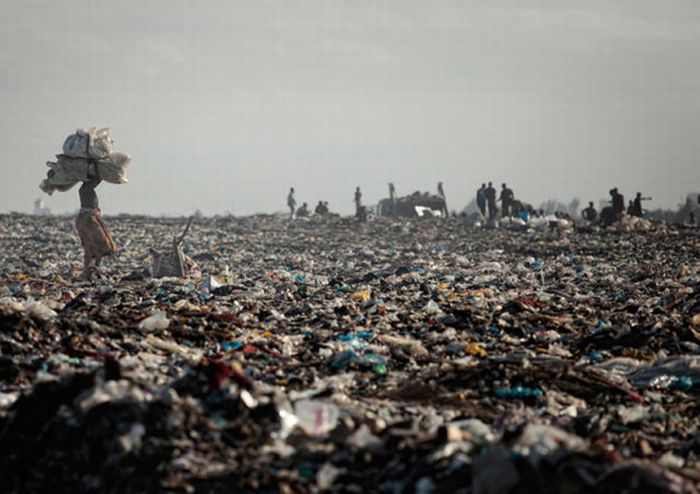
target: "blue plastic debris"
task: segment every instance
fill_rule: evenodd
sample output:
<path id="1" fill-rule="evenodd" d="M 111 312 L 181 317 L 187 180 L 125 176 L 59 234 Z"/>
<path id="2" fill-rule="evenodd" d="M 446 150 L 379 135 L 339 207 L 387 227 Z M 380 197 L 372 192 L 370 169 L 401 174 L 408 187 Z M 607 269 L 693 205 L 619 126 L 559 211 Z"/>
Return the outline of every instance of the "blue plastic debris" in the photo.
<path id="1" fill-rule="evenodd" d="M 241 349 L 243 347 L 243 343 L 239 341 L 232 341 L 228 342 L 225 342 L 221 343 L 221 347 L 222 351 L 226 352 L 229 351 L 233 351 Z"/>
<path id="2" fill-rule="evenodd" d="M 511 388 L 504 388 L 495 390 L 494 394 L 498 397 L 503 399 L 512 398 L 521 398 L 534 396 L 538 397 L 542 395 L 542 390 L 535 388 L 530 388 L 518 386 Z"/>

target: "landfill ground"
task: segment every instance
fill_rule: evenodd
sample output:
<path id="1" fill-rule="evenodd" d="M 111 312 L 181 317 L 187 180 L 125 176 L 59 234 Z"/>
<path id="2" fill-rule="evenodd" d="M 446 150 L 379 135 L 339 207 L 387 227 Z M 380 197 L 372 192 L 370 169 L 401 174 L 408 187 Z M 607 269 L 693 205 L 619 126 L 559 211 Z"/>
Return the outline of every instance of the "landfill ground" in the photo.
<path id="1" fill-rule="evenodd" d="M 362 225 L 349 217 L 291 221 L 281 216 L 196 219 L 184 245 L 202 273 L 185 279 L 149 277 L 150 248 L 166 248 L 187 220 L 128 216 L 105 218 L 120 249 L 95 283 L 80 280 L 82 253 L 72 218 L 0 214 L 0 478 L 3 492 L 220 492 L 543 493 L 698 492 L 700 488 L 700 237 L 697 230 L 659 224 L 640 232 L 588 229 L 476 229 L 457 219 L 398 221 L 379 218 Z"/>

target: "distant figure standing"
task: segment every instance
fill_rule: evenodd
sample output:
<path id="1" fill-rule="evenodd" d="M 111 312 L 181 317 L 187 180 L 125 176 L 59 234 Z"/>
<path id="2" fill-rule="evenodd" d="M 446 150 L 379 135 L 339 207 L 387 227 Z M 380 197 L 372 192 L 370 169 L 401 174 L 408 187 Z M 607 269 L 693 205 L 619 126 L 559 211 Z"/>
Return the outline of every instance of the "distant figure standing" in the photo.
<path id="1" fill-rule="evenodd" d="M 389 191 L 389 197 L 391 205 L 391 212 L 392 216 L 396 216 L 397 213 L 396 208 L 396 202 L 395 187 L 392 181 L 388 183 Z"/>
<path id="2" fill-rule="evenodd" d="M 295 192 L 294 187 L 291 187 L 287 197 L 287 204 L 290 210 L 290 219 L 294 219 L 295 216 L 296 202 L 294 195 Z"/>
<path id="3" fill-rule="evenodd" d="M 446 198 L 443 186 L 443 182 L 438 182 L 437 188 L 438 194 L 438 195 L 442 200 L 442 208 L 441 212 L 444 216 L 445 217 L 449 217 L 449 214 L 446 202 Z"/>
<path id="4" fill-rule="evenodd" d="M 651 200 L 651 197 L 643 197 L 639 191 L 632 203 L 630 214 L 632 216 L 639 217 L 643 217 L 643 210 L 641 201 L 646 200 Z"/>
<path id="5" fill-rule="evenodd" d="M 358 185 L 355 191 L 353 200 L 356 207 L 356 211 L 355 215 L 357 219 L 361 222 L 365 222 L 367 219 L 367 212 L 366 208 L 362 204 L 362 194 Z"/>
<path id="6" fill-rule="evenodd" d="M 506 183 L 503 183 L 501 192 L 499 200 L 502 204 L 502 216 L 503 218 L 511 216 L 511 208 L 514 198 L 514 194 L 512 190 L 507 187 Z"/>
<path id="7" fill-rule="evenodd" d="M 595 208 L 594 207 L 594 202 L 590 201 L 588 207 L 584 209 L 581 213 L 582 218 L 590 223 L 594 223 L 597 219 L 598 214 Z"/>
<path id="8" fill-rule="evenodd" d="M 612 205 L 604 208 L 601 212 L 600 217 L 602 223 L 605 228 L 617 222 L 621 221 L 625 212 L 625 205 L 624 196 L 618 192 L 618 188 L 614 188 L 609 191 Z"/>
<path id="9" fill-rule="evenodd" d="M 483 219 L 486 215 L 486 204 L 487 200 L 486 197 L 486 184 L 482 183 L 481 187 L 477 191 L 476 198 L 476 202 L 479 210 Z"/>
<path id="10" fill-rule="evenodd" d="M 486 198 L 489 212 L 489 218 L 493 219 L 497 216 L 496 198 L 496 189 L 493 187 L 492 182 L 488 182 L 488 186 L 485 191 Z"/>
<path id="11" fill-rule="evenodd" d="M 79 190 L 81 208 L 76 220 L 76 226 L 84 251 L 84 267 L 83 278 L 92 279 L 94 275 L 99 274 L 99 266 L 102 258 L 113 254 L 116 250 L 116 245 L 107 227 L 101 217 L 98 198 L 95 189 L 101 182 L 97 169 L 93 161 L 94 173 L 90 175 L 90 180 L 83 183 Z"/>
<path id="12" fill-rule="evenodd" d="M 623 194 L 620 193 L 616 187 L 610 191 L 612 199 L 612 208 L 615 215 L 616 220 L 621 220 L 625 211 L 625 202 Z"/>
<path id="13" fill-rule="evenodd" d="M 357 215 L 362 206 L 362 194 L 359 186 L 357 186 L 354 195 L 353 203 L 354 201 L 356 208 L 356 213 Z"/>

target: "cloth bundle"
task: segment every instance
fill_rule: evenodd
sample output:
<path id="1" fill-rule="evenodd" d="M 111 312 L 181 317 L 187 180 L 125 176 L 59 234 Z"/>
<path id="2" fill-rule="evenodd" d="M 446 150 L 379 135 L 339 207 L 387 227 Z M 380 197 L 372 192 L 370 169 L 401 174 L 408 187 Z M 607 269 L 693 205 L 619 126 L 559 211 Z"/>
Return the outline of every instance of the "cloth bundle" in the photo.
<path id="1" fill-rule="evenodd" d="M 57 190 L 63 192 L 68 191 L 79 182 L 88 181 L 95 177 L 114 184 L 128 183 L 127 170 L 132 158 L 127 154 L 119 152 L 113 152 L 113 141 L 109 127 L 98 130 L 94 128 L 80 129 L 66 138 L 63 147 L 64 154 L 57 155 L 57 162 L 50 161 L 46 163 L 50 169 L 46 178 L 41 182 L 40 187 L 44 192 L 50 195 Z"/>

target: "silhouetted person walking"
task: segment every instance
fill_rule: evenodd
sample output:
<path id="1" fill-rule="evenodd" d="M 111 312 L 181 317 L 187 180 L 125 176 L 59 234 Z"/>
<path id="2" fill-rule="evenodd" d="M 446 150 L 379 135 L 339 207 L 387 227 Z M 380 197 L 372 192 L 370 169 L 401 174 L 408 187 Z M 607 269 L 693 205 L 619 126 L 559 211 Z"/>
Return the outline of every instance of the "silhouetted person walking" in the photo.
<path id="1" fill-rule="evenodd" d="M 624 196 L 618 192 L 618 188 L 614 188 L 609 191 L 612 205 L 604 208 L 601 212 L 600 216 L 603 226 L 607 227 L 621 220 L 625 212 L 625 205 Z"/>
<path id="2" fill-rule="evenodd" d="M 366 208 L 362 204 L 362 194 L 359 186 L 356 188 L 353 201 L 354 201 L 356 207 L 356 211 L 355 215 L 361 223 L 367 221 L 367 212 Z"/>
<path id="3" fill-rule="evenodd" d="M 101 217 L 98 197 L 94 189 L 101 183 L 96 165 L 92 162 L 94 172 L 89 180 L 83 183 L 79 190 L 81 208 L 76 220 L 76 226 L 84 251 L 84 267 L 83 278 L 92 279 L 94 275 L 99 274 L 99 267 L 101 260 L 104 256 L 112 255 L 116 250 L 116 245 L 107 227 Z"/>
<path id="4" fill-rule="evenodd" d="M 476 195 L 476 200 L 477 206 L 480 212 L 482 217 L 485 218 L 486 214 L 486 201 L 487 203 L 486 194 L 486 184 L 482 182 L 481 188 L 478 189 Z"/>
<path id="5" fill-rule="evenodd" d="M 293 187 L 291 187 L 287 197 L 287 204 L 290 210 L 290 219 L 294 219 L 296 206 L 296 201 L 294 195 L 295 191 Z"/>
<path id="6" fill-rule="evenodd" d="M 493 219 L 497 216 L 496 198 L 496 189 L 493 187 L 492 182 L 488 182 L 488 186 L 485 190 L 485 194 L 488 207 L 489 218 Z"/>
<path id="7" fill-rule="evenodd" d="M 356 214 L 362 206 L 362 195 L 359 185 L 355 190 L 353 202 L 355 203 L 356 209 Z"/>
<path id="8" fill-rule="evenodd" d="M 448 209 L 447 206 L 446 202 L 446 198 L 443 186 L 443 182 L 438 182 L 437 188 L 438 194 L 438 195 L 442 200 L 442 208 L 441 212 L 444 216 L 445 217 L 449 217 Z"/>
<path id="9" fill-rule="evenodd" d="M 502 205 L 502 216 L 503 218 L 511 216 L 511 208 L 514 198 L 514 194 L 512 190 L 507 187 L 506 183 L 503 183 L 499 200 L 501 201 Z"/>
<path id="10" fill-rule="evenodd" d="M 620 193 L 617 188 L 611 189 L 612 205 L 613 212 L 617 221 L 621 220 L 623 215 L 625 211 L 625 202 L 623 194 Z"/>

